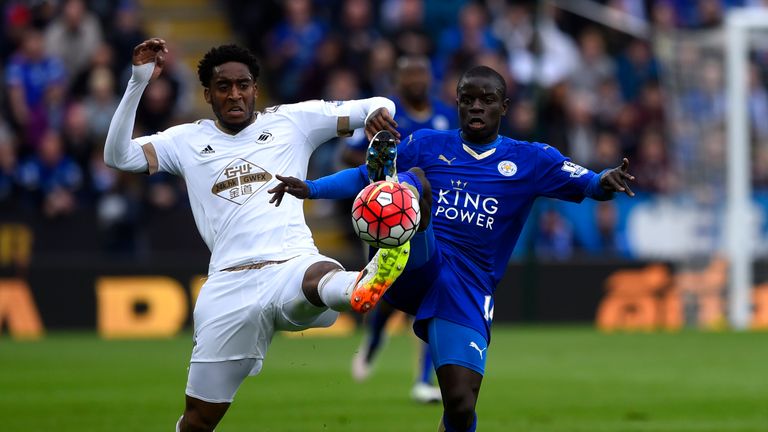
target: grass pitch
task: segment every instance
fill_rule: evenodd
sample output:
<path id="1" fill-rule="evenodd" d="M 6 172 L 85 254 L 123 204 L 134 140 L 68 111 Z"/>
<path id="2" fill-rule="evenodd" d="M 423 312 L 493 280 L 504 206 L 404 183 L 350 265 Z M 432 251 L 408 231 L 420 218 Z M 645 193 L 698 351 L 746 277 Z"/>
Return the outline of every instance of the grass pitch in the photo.
<path id="1" fill-rule="evenodd" d="M 478 408 L 479 431 L 584 432 L 616 431 L 713 432 L 768 432 L 768 333 L 602 334 L 585 327 L 495 327 Z M 0 338 L 0 430 L 10 432 L 58 431 L 65 432 L 171 431 L 182 410 L 187 361 L 192 345 L 188 334 L 172 340 L 104 342 L 91 333 L 55 333 L 38 342 L 14 342 L 6 337 Z M 415 404 L 408 398 L 415 360 L 415 341 L 406 335 L 392 337 L 381 353 L 374 376 L 363 386 L 352 381 L 349 374 L 350 359 L 361 337 L 348 338 L 275 337 L 261 375 L 247 379 L 217 432 L 239 431 L 296 432 L 316 431 L 345 432 L 435 431 L 442 408 Z"/>

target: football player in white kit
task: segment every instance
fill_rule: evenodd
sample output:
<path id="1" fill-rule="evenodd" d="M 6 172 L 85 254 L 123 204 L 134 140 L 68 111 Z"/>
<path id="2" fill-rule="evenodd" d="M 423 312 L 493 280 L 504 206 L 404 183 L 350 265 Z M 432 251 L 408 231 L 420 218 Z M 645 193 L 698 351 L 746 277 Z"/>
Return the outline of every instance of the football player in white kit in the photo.
<path id="1" fill-rule="evenodd" d="M 216 119 L 179 125 L 149 136 L 132 139 L 136 109 L 147 83 L 161 73 L 167 48 L 164 40 L 156 38 L 141 42 L 133 51 L 133 73 L 110 126 L 104 150 L 105 163 L 120 170 L 139 173 L 169 172 L 185 179 L 196 226 L 211 252 L 208 277 L 195 304 L 193 346 L 186 389 L 186 409 L 176 425 L 176 431 L 212 431 L 224 415 L 245 377 L 258 374 L 275 330 L 297 331 L 312 327 L 329 327 L 342 310 L 368 311 L 403 270 L 407 261 L 409 245 L 381 251 L 361 272 L 346 272 L 337 261 L 319 254 L 305 221 L 301 200 L 289 199 L 279 207 L 270 206 L 267 190 L 279 184 L 276 175 L 306 178 L 309 158 L 314 149 L 327 140 L 365 126 L 368 137 L 385 128 L 395 134 L 394 104 L 386 98 L 333 102 L 312 101 L 269 108 L 262 112 L 255 111 L 259 70 L 257 59 L 246 49 L 229 44 L 211 49 L 199 63 L 198 72 L 206 102 L 210 104 Z"/>

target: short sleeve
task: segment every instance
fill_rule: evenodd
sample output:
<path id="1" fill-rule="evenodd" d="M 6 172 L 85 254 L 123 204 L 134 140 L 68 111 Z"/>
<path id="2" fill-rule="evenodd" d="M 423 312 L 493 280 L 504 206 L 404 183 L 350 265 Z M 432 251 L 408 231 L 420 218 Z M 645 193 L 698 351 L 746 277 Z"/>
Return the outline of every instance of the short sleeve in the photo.
<path id="1" fill-rule="evenodd" d="M 551 146 L 538 144 L 535 151 L 537 155 L 536 166 L 536 187 L 539 195 L 575 202 L 581 202 L 585 197 L 585 192 L 596 173 L 573 162 L 561 154 L 558 150 Z"/>
<path id="2" fill-rule="evenodd" d="M 180 176 L 182 175 L 180 159 L 178 149 L 178 145 L 175 138 L 177 136 L 172 131 L 173 128 L 168 130 L 151 135 L 137 138 L 133 140 L 143 147 L 150 142 L 154 150 L 154 155 L 144 150 L 151 167 L 152 163 L 151 158 L 156 158 L 157 166 L 159 172 L 165 172 Z"/>

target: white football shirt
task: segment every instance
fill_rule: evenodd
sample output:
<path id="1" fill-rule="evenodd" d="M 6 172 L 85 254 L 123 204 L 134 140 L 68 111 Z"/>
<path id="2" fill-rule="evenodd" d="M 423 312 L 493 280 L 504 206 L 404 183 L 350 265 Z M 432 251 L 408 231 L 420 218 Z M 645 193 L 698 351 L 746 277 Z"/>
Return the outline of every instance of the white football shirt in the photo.
<path id="1" fill-rule="evenodd" d="M 158 170 L 184 177 L 195 222 L 211 253 L 209 274 L 229 267 L 265 260 L 282 260 L 305 254 L 318 252 L 304 218 L 302 201 L 286 195 L 278 208 L 269 203 L 270 195 L 266 191 L 278 184 L 275 174 L 305 179 L 310 155 L 321 144 L 334 137 L 348 135 L 352 130 L 363 126 L 367 114 L 380 106 L 386 106 L 394 116 L 392 101 L 382 98 L 374 98 L 366 100 L 338 102 L 312 101 L 273 107 L 258 113 L 253 123 L 234 136 L 223 132 L 210 119 L 173 127 L 156 134 L 135 139 L 140 146 L 151 142 L 157 154 Z M 370 101 L 379 102 L 383 100 L 387 105 L 374 105 Z"/>

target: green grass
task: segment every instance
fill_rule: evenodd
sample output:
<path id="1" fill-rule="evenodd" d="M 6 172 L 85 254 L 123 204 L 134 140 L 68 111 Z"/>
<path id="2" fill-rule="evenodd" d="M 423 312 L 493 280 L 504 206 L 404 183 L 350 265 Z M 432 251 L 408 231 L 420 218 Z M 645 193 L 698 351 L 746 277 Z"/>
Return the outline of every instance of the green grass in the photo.
<path id="1" fill-rule="evenodd" d="M 495 327 L 485 379 L 478 406 L 480 431 L 593 432 L 607 431 L 732 432 L 768 432 L 768 333 L 601 334 L 585 327 Z M 186 367 L 191 345 L 188 334 L 172 340 L 104 342 L 89 334 L 55 333 L 38 342 L 15 342 L 4 336 L 0 341 L 0 430 L 10 432 L 57 431 L 171 431 L 182 409 Z M 348 375 L 351 356 L 360 338 L 289 338 L 276 336 L 261 375 L 246 381 L 218 431 L 319 431 L 344 432 L 435 431 L 441 408 L 414 404 L 408 398 L 414 362 L 414 340 L 408 336 L 394 336 L 383 351 L 374 376 L 364 385 L 355 384 Z"/>

